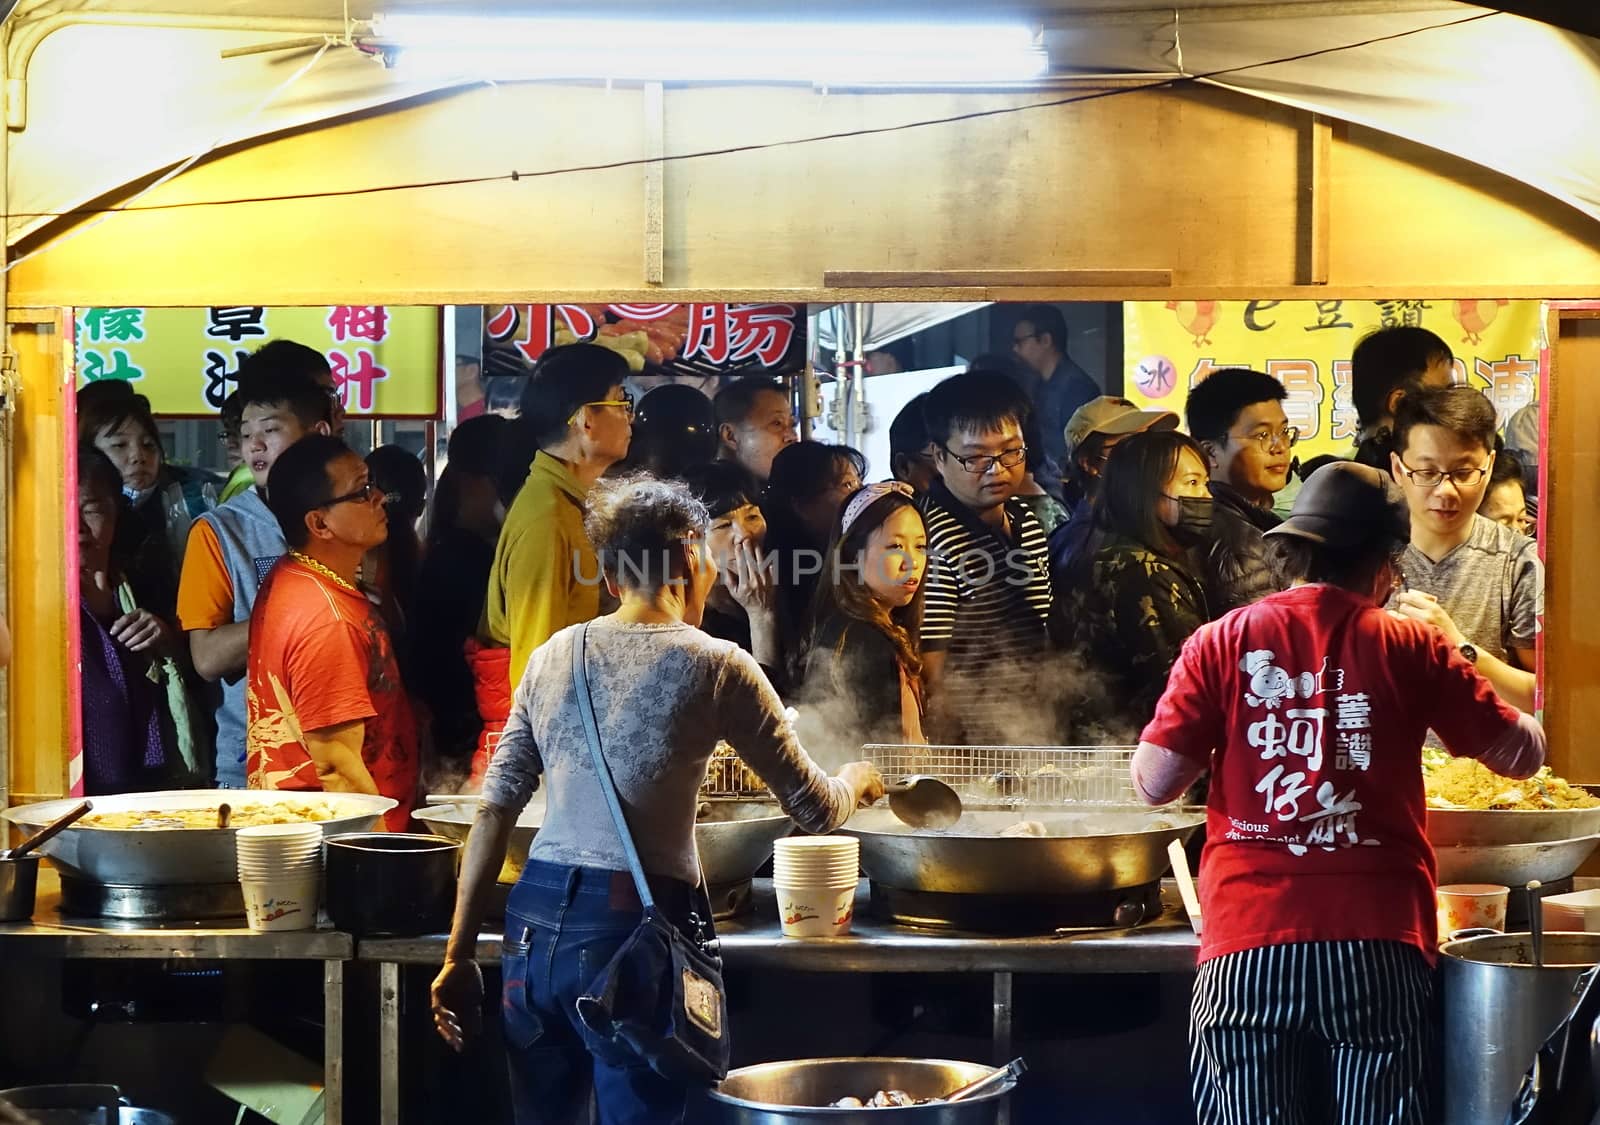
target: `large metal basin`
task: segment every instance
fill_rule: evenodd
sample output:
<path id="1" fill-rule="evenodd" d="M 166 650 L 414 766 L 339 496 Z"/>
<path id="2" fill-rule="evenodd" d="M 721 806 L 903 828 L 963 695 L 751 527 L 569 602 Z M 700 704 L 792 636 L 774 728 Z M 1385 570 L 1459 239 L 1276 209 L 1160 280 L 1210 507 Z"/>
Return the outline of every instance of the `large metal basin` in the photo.
<path id="1" fill-rule="evenodd" d="M 1445 810 L 1429 808 L 1426 815 L 1426 834 L 1433 847 L 1517 844 L 1570 840 L 1600 834 L 1600 808 L 1559 810 Z"/>
<path id="2" fill-rule="evenodd" d="M 715 1125 L 818 1125 L 990 1125 L 994 1125 L 1011 1085 L 967 1101 L 950 1104 L 872 1109 L 829 1108 L 829 1103 L 849 1095 L 867 1100 L 880 1090 L 900 1090 L 917 1097 L 941 1097 L 992 1073 L 997 1068 L 975 1063 L 926 1059 L 880 1058 L 835 1058 L 775 1062 L 736 1069 L 717 1087 L 706 1093 L 707 1106 L 693 1119 Z"/>
<path id="3" fill-rule="evenodd" d="M 1600 844 L 1600 836 L 1589 836 L 1584 838 L 1528 843 L 1485 845 L 1434 846 L 1440 884 L 1487 883 L 1519 888 L 1531 880 L 1554 882 L 1572 875 Z"/>
<path id="4" fill-rule="evenodd" d="M 1444 944 L 1440 957 L 1444 1006 L 1444 1125 L 1503 1125 L 1522 1078 L 1543 1041 L 1569 1011 L 1577 981 L 1589 967 L 1600 961 L 1600 933 L 1545 933 L 1543 968 L 1534 968 L 1530 934 L 1510 933 L 1467 938 Z"/>
<path id="5" fill-rule="evenodd" d="M 234 883 L 239 879 L 234 842 L 236 829 L 156 828 L 97 828 L 75 825 L 66 829 L 40 848 L 64 874 L 105 884 L 152 886 Z M 96 813 L 141 810 L 173 810 L 215 808 L 225 802 L 236 809 L 288 799 L 323 804 L 333 810 L 333 818 L 320 822 L 325 835 L 372 830 L 380 816 L 397 805 L 394 799 L 363 794 L 248 790 L 179 790 L 93 797 Z M 76 806 L 81 798 L 68 798 L 21 806 L 0 812 L 0 816 L 32 833 Z"/>
<path id="6" fill-rule="evenodd" d="M 1044 809 L 966 812 L 954 828 L 942 831 L 914 830 L 903 824 L 887 808 L 858 810 L 840 830 L 861 839 L 861 866 L 868 877 L 881 886 L 906 890 L 962 894 L 1064 894 L 1135 887 L 1159 879 L 1169 867 L 1168 842 L 1185 839 L 1204 823 L 1204 813 L 1112 808 L 1065 812 Z M 1044 837 L 1001 837 L 997 832 L 1022 820 L 1039 821 L 1051 835 Z"/>
<path id="7" fill-rule="evenodd" d="M 755 801 L 708 801 L 709 810 L 695 825 L 696 842 L 708 886 L 717 887 L 749 880 L 771 855 L 775 841 L 791 832 L 793 822 L 773 803 Z M 513 884 L 520 875 L 532 843 L 546 812 L 541 798 L 522 811 L 508 843 L 499 881 Z M 415 816 L 440 835 L 466 841 L 477 805 L 463 802 L 422 809 Z"/>

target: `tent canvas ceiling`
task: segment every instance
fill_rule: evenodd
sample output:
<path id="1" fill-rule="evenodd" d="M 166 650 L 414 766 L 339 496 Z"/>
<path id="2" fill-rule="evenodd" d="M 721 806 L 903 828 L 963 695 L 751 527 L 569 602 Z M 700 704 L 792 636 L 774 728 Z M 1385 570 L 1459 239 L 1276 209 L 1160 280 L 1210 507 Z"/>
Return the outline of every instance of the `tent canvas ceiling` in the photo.
<path id="1" fill-rule="evenodd" d="M 1012 13 L 1044 24 L 1053 73 L 1063 76 L 1104 74 L 1207 75 L 1219 86 L 1369 127 L 1460 156 L 1529 184 L 1600 219 L 1600 148 L 1584 142 L 1582 124 L 1600 117 L 1600 41 L 1546 24 L 1449 0 L 1282 0 L 1268 5 L 1241 0 L 1190 0 L 1177 9 L 1134 0 L 1050 0 L 977 5 L 949 0 L 873 0 L 872 15 L 931 18 Z M 106 196 L 199 153 L 416 97 L 438 87 L 405 80 L 346 47 L 331 47 L 291 87 L 286 81 L 311 59 L 311 52 L 262 54 L 222 60 L 223 48 L 282 40 L 296 20 L 326 31 L 342 28 L 344 6 L 328 0 L 88 0 L 25 3 L 10 16 L 12 77 L 26 80 L 26 127 L 10 133 L 9 178 L 12 243 L 50 222 L 47 216 Z M 796 11 L 796 4 L 687 0 L 673 7 L 674 14 L 768 16 Z M 379 9 L 485 9 L 453 0 L 378 0 Z M 809 16 L 863 12 L 860 0 L 807 0 Z M 603 6 L 606 13 L 660 12 L 659 4 L 627 0 Z M 119 121 L 160 121 L 160 128 L 101 129 L 95 124 L 112 112 Z M 520 5 L 520 10 L 577 11 L 570 2 Z M 61 144 L 93 127 L 95 144 Z M 351 17 L 370 16 L 374 3 L 356 0 Z M 181 25 L 128 27 L 118 20 Z"/>

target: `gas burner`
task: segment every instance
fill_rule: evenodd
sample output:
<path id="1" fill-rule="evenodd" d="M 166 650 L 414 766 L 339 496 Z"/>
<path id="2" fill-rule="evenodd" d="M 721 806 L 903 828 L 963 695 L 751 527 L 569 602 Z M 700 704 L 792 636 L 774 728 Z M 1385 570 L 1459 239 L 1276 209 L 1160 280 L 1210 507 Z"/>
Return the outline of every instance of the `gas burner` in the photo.
<path id="1" fill-rule="evenodd" d="M 1131 888 L 1064 894 L 1013 895 L 959 894 L 905 890 L 871 883 L 869 911 L 875 918 L 916 927 L 1005 935 L 1048 934 L 1060 929 L 1132 926 L 1159 916 L 1163 911 L 1159 880 Z"/>
<path id="2" fill-rule="evenodd" d="M 225 920 L 241 918 L 245 913 L 241 886 L 237 883 L 149 886 L 98 883 L 62 874 L 60 881 L 61 889 L 60 910 L 64 916 L 146 922 Z"/>

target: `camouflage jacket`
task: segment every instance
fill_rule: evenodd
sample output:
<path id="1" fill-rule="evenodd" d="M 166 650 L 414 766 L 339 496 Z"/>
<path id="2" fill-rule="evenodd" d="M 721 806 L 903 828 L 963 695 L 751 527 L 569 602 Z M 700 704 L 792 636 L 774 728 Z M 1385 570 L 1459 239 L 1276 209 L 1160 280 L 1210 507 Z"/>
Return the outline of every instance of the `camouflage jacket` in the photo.
<path id="1" fill-rule="evenodd" d="M 1092 562 L 1088 580 L 1068 592 L 1062 625 L 1084 660 L 1107 676 L 1113 712 L 1140 727 L 1151 717 L 1183 642 L 1209 618 L 1203 587 L 1182 559 L 1173 559 L 1125 537 L 1110 532 Z"/>

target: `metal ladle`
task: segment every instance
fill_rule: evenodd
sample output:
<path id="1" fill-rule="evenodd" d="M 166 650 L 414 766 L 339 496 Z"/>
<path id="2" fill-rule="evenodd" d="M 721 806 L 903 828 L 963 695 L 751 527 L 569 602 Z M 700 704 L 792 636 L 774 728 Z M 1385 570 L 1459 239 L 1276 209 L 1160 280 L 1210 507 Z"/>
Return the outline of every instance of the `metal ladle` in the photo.
<path id="1" fill-rule="evenodd" d="M 954 826 L 964 813 L 960 796 L 947 784 L 931 776 L 915 775 L 885 786 L 890 808 L 894 815 L 904 823 L 915 828 L 942 829 Z"/>

